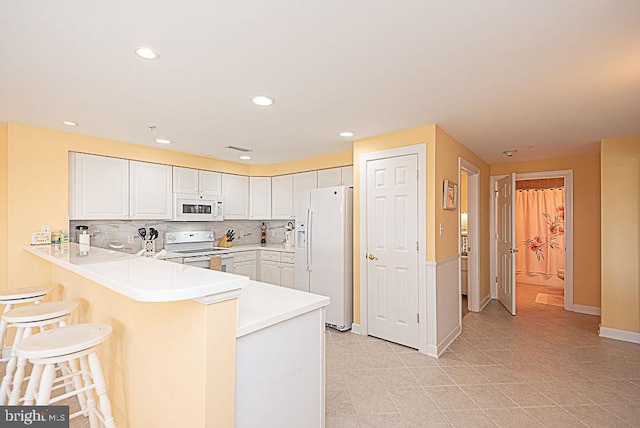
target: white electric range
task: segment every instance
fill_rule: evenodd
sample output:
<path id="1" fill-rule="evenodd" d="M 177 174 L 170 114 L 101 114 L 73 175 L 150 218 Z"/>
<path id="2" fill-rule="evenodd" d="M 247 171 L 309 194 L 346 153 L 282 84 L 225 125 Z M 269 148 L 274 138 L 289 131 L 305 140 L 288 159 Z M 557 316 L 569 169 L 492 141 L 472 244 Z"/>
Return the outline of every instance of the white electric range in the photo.
<path id="1" fill-rule="evenodd" d="M 233 256 L 227 248 L 212 246 L 215 240 L 214 233 L 210 231 L 187 231 L 185 232 L 167 232 L 164 236 L 164 249 L 171 254 L 163 259 L 170 262 L 182 263 L 186 265 L 204 268 L 209 268 L 210 264 L 210 257 L 216 255 L 220 255 L 221 259 L 222 271 L 231 273 L 233 270 Z"/>

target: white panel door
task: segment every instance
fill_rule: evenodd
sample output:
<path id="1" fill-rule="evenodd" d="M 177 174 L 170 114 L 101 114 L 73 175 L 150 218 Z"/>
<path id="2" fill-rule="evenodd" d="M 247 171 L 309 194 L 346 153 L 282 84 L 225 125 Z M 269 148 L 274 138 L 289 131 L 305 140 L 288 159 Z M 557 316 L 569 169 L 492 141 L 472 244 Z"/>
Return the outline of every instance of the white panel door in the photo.
<path id="1" fill-rule="evenodd" d="M 249 218 L 252 219 L 261 219 L 259 220 L 271 219 L 271 177 L 250 177 L 250 188 L 249 192 L 250 196 L 250 211 Z"/>
<path id="2" fill-rule="evenodd" d="M 512 174 L 498 181 L 497 220 L 496 231 L 497 229 L 498 277 L 497 291 L 499 300 L 512 315 L 516 315 L 516 293 L 515 284 L 516 272 L 515 267 L 516 259 L 515 254 L 516 250 L 514 245 L 515 235 L 515 174 Z"/>
<path id="3" fill-rule="evenodd" d="M 341 168 L 341 173 L 342 185 L 349 187 L 353 187 L 353 166 L 346 166 Z"/>
<path id="4" fill-rule="evenodd" d="M 334 187 L 342 185 L 342 175 L 341 168 L 332 168 L 328 169 L 318 170 L 317 175 L 317 184 L 318 188 L 330 187 Z"/>
<path id="5" fill-rule="evenodd" d="M 130 161 L 129 171 L 130 173 L 130 219 L 172 219 L 172 166 L 151 163 L 134 161 Z"/>
<path id="6" fill-rule="evenodd" d="M 129 219 L 129 160 L 77 153 L 69 153 L 69 215 L 71 220 L 77 219 L 81 220 L 96 219 Z"/>
<path id="7" fill-rule="evenodd" d="M 199 193 L 203 195 L 219 196 L 222 195 L 222 174 L 218 172 L 198 170 L 198 183 Z"/>
<path id="8" fill-rule="evenodd" d="M 318 188 L 318 176 L 317 171 L 308 171 L 310 172 L 299 173 L 293 174 L 293 188 L 294 194 L 299 191 L 306 190 L 314 189 Z"/>
<path id="9" fill-rule="evenodd" d="M 287 175 L 272 177 L 271 183 L 272 189 L 271 195 L 272 205 L 272 219 L 294 219 L 293 200 L 293 175 Z"/>
<path id="10" fill-rule="evenodd" d="M 249 177 L 229 174 L 222 174 L 222 185 L 224 209 L 224 219 L 249 219 Z"/>
<path id="11" fill-rule="evenodd" d="M 198 194 L 198 170 L 189 168 L 175 167 L 174 165 L 173 170 L 173 192 L 177 193 L 192 194 Z"/>
<path id="12" fill-rule="evenodd" d="M 367 168 L 366 198 L 367 202 L 367 267 L 368 330 L 370 335 L 415 348 L 418 348 L 418 253 L 417 244 L 418 238 L 417 209 L 417 155 L 404 156 L 368 161 Z"/>

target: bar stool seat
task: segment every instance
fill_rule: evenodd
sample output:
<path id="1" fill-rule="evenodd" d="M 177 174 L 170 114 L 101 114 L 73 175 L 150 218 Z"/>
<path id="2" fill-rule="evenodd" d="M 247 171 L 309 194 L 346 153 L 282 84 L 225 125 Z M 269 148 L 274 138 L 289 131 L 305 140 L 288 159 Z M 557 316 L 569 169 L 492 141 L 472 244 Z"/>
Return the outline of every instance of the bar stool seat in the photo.
<path id="1" fill-rule="evenodd" d="M 3 314 L 13 309 L 14 305 L 33 302 L 39 303 L 41 299 L 51 291 L 51 289 L 47 287 L 26 287 L 24 288 L 20 288 L 0 291 L 0 304 L 5 305 L 3 312 Z M 0 319 L 0 361 L 7 361 L 6 360 L 1 353 L 5 350 L 6 327 L 6 321 Z"/>
<path id="2" fill-rule="evenodd" d="M 82 414 L 89 416 L 89 421 L 92 428 L 102 425 L 110 428 L 116 425 L 112 414 L 110 401 L 106 393 L 106 387 L 99 360 L 95 348 L 108 339 L 112 331 L 112 326 L 105 324 L 77 324 L 61 328 L 41 332 L 21 341 L 15 348 L 17 358 L 26 358 L 34 365 L 24 399 L 24 405 L 33 405 L 34 398 L 37 405 L 50 405 L 72 396 L 78 396 L 79 401 L 86 402 L 86 408 L 69 416 L 73 418 Z M 55 380 L 55 364 L 69 362 L 71 370 L 70 374 L 76 387 L 71 391 L 56 397 L 51 398 L 51 388 Z M 79 359 L 80 365 L 79 371 L 76 363 Z M 94 390 L 97 397 L 97 408 Z"/>
<path id="3" fill-rule="evenodd" d="M 17 328 L 13 344 L 14 348 L 23 340 L 32 335 L 34 327 L 42 330 L 46 327 L 65 327 L 66 319 L 79 304 L 73 301 L 57 301 L 25 306 L 10 310 L 2 315 L 2 321 L 8 324 L 8 326 Z M 18 358 L 13 348 L 6 367 L 5 374 L 0 385 L 0 405 L 5 405 L 7 401 L 11 405 L 16 405 L 20 395 L 21 388 L 25 373 L 26 358 Z M 61 371 L 65 372 L 65 367 L 61 367 Z M 64 385 L 69 389 L 71 385 Z"/>

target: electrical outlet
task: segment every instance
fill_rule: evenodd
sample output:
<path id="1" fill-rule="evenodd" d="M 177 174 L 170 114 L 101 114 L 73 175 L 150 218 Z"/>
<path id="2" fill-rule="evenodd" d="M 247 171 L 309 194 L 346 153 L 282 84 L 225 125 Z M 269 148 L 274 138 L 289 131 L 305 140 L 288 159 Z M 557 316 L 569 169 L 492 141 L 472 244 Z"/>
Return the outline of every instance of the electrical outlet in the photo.
<path id="1" fill-rule="evenodd" d="M 239 231 L 238 234 L 238 238 L 242 238 L 244 237 L 244 233 L 243 231 Z"/>
<path id="2" fill-rule="evenodd" d="M 45 225 L 41 226 L 41 232 L 48 233 L 50 233 L 51 229 L 50 230 L 50 225 Z"/>
<path id="3" fill-rule="evenodd" d="M 271 230 L 270 232 L 270 236 L 273 237 L 275 237 L 275 230 Z"/>
<path id="4" fill-rule="evenodd" d="M 128 236 L 128 238 L 127 243 L 129 244 L 133 244 L 134 242 L 135 236 L 133 235 L 132 235 Z"/>
<path id="5" fill-rule="evenodd" d="M 439 226 L 439 232 L 440 236 L 442 236 L 444 232 L 444 227 L 442 223 L 440 223 Z"/>

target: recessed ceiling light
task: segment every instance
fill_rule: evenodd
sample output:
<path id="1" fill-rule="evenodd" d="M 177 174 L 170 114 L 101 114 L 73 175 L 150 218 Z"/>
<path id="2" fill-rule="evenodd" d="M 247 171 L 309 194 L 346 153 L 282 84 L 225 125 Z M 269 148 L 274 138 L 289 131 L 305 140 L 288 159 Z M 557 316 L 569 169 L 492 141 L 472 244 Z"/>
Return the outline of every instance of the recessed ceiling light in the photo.
<path id="1" fill-rule="evenodd" d="M 339 135 L 343 137 L 350 137 L 354 136 L 354 132 L 348 131 L 344 131 L 346 132 L 341 132 Z"/>
<path id="2" fill-rule="evenodd" d="M 63 125 L 64 124 L 68 126 L 77 126 L 78 124 L 77 122 L 69 121 L 63 121 Z"/>
<path id="3" fill-rule="evenodd" d="M 171 144 L 172 142 L 172 141 L 165 139 L 155 139 L 156 143 L 163 144 Z"/>
<path id="4" fill-rule="evenodd" d="M 243 160 L 249 160 L 252 158 L 249 156 L 244 155 L 239 157 L 239 158 Z"/>
<path id="5" fill-rule="evenodd" d="M 519 151 L 516 149 L 510 149 L 512 150 L 507 150 L 503 152 L 507 157 L 512 157 Z"/>
<path id="6" fill-rule="evenodd" d="M 259 106 L 270 106 L 274 103 L 274 99 L 268 96 L 264 95 L 259 95 L 252 98 L 251 101 L 255 104 Z"/>
<path id="7" fill-rule="evenodd" d="M 159 54 L 157 52 L 150 48 L 146 47 L 137 47 L 134 51 L 136 55 L 144 59 L 150 60 L 154 60 L 159 58 Z"/>

